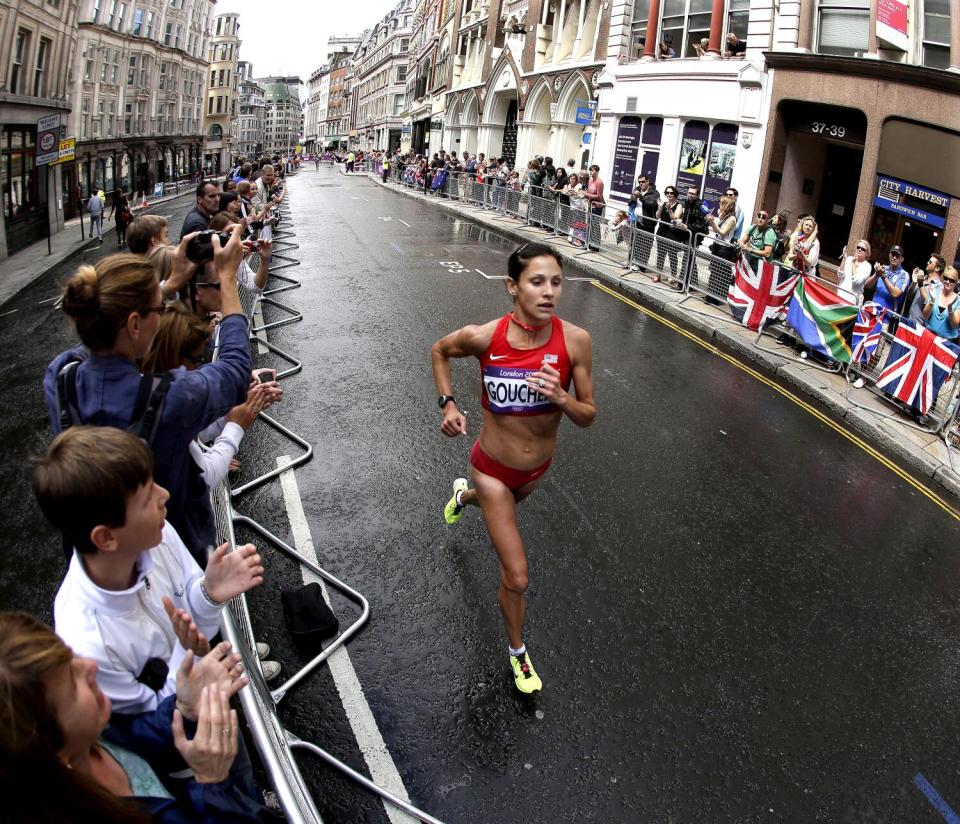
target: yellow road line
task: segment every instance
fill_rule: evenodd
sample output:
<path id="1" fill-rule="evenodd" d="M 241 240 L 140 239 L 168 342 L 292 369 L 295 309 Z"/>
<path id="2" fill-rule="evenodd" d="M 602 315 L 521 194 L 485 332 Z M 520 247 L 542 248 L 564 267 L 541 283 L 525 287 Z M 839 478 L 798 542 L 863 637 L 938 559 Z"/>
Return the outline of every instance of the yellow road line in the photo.
<path id="1" fill-rule="evenodd" d="M 602 283 L 594 282 L 595 287 L 657 321 L 702 347 L 780 394 L 810 414 L 871 456 L 954 518 L 960 522 L 960 513 L 936 493 L 918 481 L 903 469 L 858 436 L 843 427 L 809 403 L 752 368 L 675 323 L 630 299 Z"/>

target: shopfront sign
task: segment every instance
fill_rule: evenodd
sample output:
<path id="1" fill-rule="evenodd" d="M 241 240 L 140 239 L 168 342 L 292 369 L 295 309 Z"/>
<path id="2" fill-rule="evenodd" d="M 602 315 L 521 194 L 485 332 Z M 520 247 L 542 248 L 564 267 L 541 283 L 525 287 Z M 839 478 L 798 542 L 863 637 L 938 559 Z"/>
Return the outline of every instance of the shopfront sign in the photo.
<path id="1" fill-rule="evenodd" d="M 596 103 L 592 101 L 578 100 L 576 102 L 575 125 L 588 126 L 592 124 L 596 107 Z"/>
<path id="2" fill-rule="evenodd" d="M 877 37 L 888 45 L 903 51 L 908 50 L 908 0 L 877 0 L 876 21 L 876 31 Z"/>
<path id="3" fill-rule="evenodd" d="M 610 185 L 611 191 L 628 199 L 632 193 L 635 183 L 634 176 L 641 143 L 642 121 L 639 117 L 626 116 L 621 119 L 618 127 Z"/>
<path id="4" fill-rule="evenodd" d="M 35 164 L 39 166 L 56 162 L 59 158 L 60 126 L 60 114 L 40 118 L 37 123 L 36 154 Z"/>
<path id="5" fill-rule="evenodd" d="M 873 205 L 889 211 L 904 215 L 930 226 L 941 229 L 945 227 L 946 217 L 951 201 L 950 195 L 888 176 L 878 175 L 877 192 Z"/>
<path id="6" fill-rule="evenodd" d="M 59 141 L 58 160 L 52 161 L 50 165 L 60 164 L 68 162 L 74 161 L 76 157 L 76 138 L 70 138 Z"/>

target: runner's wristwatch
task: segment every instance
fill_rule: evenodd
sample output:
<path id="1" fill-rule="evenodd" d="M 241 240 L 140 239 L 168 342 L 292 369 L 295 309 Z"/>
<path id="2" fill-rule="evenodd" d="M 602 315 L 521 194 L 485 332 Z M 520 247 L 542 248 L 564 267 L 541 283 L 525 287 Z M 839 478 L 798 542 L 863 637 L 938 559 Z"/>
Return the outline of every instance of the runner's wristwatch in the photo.
<path id="1" fill-rule="evenodd" d="M 438 399 L 438 405 L 442 411 L 449 402 L 456 402 L 454 396 L 450 395 L 441 395 Z"/>

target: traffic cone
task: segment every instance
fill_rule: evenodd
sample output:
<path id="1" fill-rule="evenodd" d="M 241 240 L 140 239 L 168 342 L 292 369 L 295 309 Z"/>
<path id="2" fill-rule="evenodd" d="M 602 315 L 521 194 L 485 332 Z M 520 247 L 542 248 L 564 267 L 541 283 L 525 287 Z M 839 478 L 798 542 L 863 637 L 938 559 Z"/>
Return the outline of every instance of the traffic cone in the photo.
<path id="1" fill-rule="evenodd" d="M 147 208 L 148 204 L 146 194 L 144 191 L 140 205 L 140 209 L 144 209 Z"/>

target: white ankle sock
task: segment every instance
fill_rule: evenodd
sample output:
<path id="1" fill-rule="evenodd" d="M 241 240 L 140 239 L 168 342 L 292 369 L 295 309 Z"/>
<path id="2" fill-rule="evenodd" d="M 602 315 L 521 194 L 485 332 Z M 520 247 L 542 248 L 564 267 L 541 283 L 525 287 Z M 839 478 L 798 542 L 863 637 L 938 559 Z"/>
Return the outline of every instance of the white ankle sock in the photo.
<path id="1" fill-rule="evenodd" d="M 465 506 L 462 502 L 462 497 L 464 490 L 460 490 L 455 494 L 456 505 L 459 507 Z"/>
<path id="2" fill-rule="evenodd" d="M 511 656 L 518 657 L 521 655 L 525 654 L 526 650 L 525 645 L 521 645 L 520 649 L 514 649 L 508 645 L 509 652 Z"/>

